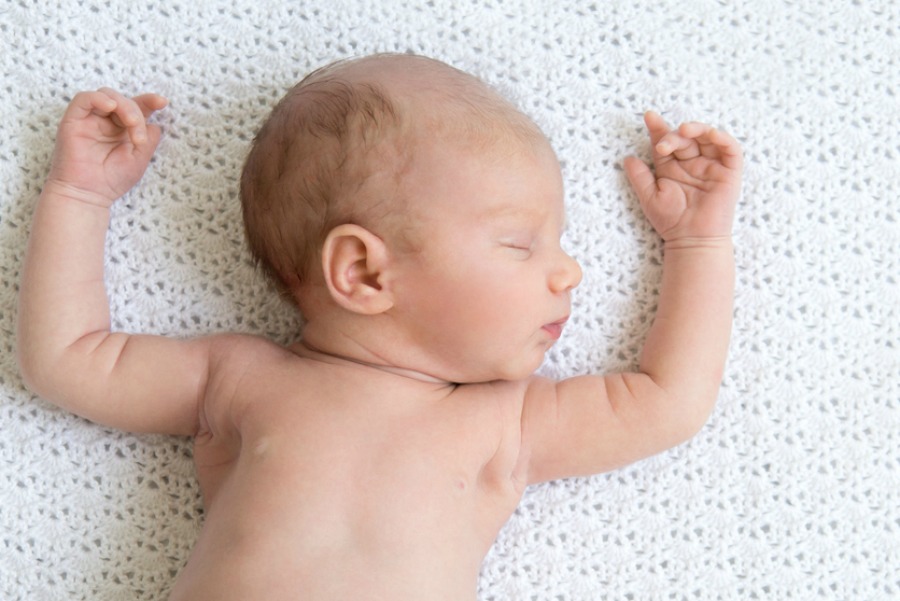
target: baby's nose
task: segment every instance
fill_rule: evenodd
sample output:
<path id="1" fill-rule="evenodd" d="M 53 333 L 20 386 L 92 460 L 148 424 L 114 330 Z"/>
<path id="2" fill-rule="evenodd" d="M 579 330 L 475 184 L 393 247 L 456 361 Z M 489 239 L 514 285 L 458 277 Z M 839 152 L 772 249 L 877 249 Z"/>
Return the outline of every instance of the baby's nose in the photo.
<path id="1" fill-rule="evenodd" d="M 579 264 L 573 257 L 562 251 L 562 257 L 560 262 L 550 278 L 550 287 L 555 292 L 563 292 L 568 291 L 574 288 L 580 283 L 583 273 Z"/>

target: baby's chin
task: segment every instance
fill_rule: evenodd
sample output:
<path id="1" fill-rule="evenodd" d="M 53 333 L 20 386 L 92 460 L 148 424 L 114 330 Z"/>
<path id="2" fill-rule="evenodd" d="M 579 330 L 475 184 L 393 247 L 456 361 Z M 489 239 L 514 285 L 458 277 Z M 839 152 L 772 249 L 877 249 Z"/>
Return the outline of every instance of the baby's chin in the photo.
<path id="1" fill-rule="evenodd" d="M 469 373 L 464 372 L 454 373 L 452 379 L 446 379 L 457 384 L 472 384 L 501 381 L 519 381 L 528 379 L 534 375 L 543 362 L 545 351 L 524 360 L 495 365 L 488 369 L 473 370 Z"/>

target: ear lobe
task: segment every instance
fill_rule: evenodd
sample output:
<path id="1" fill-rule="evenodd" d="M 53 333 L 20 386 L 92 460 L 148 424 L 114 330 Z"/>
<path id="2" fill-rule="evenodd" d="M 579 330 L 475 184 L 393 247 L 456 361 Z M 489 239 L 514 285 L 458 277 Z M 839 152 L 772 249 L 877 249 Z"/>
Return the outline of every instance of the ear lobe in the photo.
<path id="1" fill-rule="evenodd" d="M 332 298 L 339 306 L 356 313 L 370 315 L 381 313 L 389 309 L 393 304 L 391 296 L 384 284 L 385 280 L 384 273 L 388 263 L 388 252 L 383 240 L 365 228 L 354 224 L 345 224 L 336 227 L 329 232 L 324 243 L 322 253 L 322 263 L 326 284 Z"/>

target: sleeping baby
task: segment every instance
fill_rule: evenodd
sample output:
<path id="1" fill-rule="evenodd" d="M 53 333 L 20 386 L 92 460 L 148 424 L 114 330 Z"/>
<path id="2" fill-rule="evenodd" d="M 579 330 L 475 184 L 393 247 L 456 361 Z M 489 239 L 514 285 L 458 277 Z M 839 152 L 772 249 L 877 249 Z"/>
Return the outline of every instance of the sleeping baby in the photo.
<path id="1" fill-rule="evenodd" d="M 730 333 L 734 271 L 731 227 L 740 185 L 742 153 L 731 135 L 697 122 L 672 129 L 653 111 L 645 115 L 655 169 L 632 157 L 623 164 L 646 217 L 664 241 L 664 262 L 658 309 L 635 372 L 584 376 L 555 381 L 534 374 L 564 329 L 581 269 L 559 245 L 564 226 L 563 185 L 558 161 L 541 129 L 483 82 L 434 59 L 409 55 L 377 55 L 334 63 L 307 76 L 281 100 L 258 133 L 244 167 L 240 194 L 249 248 L 280 291 L 298 307 L 305 321 L 297 342 L 285 348 L 258 336 L 231 334 L 185 339 L 112 332 L 103 274 L 105 237 L 112 204 L 142 177 L 162 134 L 148 119 L 167 102 L 153 93 L 130 98 L 108 88 L 76 94 L 60 123 L 52 167 L 36 208 L 21 284 L 18 332 L 19 361 L 25 381 L 40 396 L 92 421 L 131 431 L 190 435 L 206 516 L 198 541 L 171 592 L 170 600 L 458 601 L 475 599 L 480 563 L 529 484 L 607 471 L 677 445 L 697 432 L 711 412 L 723 373 Z"/>

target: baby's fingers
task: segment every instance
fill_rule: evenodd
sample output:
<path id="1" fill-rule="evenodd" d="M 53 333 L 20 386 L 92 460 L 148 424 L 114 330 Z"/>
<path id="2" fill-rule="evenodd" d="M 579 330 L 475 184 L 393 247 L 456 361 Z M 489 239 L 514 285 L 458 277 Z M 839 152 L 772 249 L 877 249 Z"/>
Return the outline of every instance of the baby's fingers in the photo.
<path id="1" fill-rule="evenodd" d="M 696 141 L 699 152 L 704 156 L 717 159 L 727 168 L 740 170 L 742 163 L 742 152 L 739 144 L 736 139 L 726 132 L 703 123 L 695 122 L 689 122 L 681 125 L 678 130 L 679 135 Z"/>
<path id="2" fill-rule="evenodd" d="M 134 97 L 133 100 L 141 110 L 145 119 L 149 118 L 153 113 L 164 108 L 168 105 L 168 100 L 161 95 L 149 93 Z"/>
<path id="3" fill-rule="evenodd" d="M 146 143 L 148 139 L 146 118 L 142 107 L 135 101 L 110 88 L 102 88 L 98 90 L 113 100 L 117 106 L 109 113 L 109 117 L 115 125 L 127 131 L 130 140 L 136 147 Z"/>
<path id="4" fill-rule="evenodd" d="M 668 132 L 654 145 L 654 150 L 659 157 L 666 157 L 672 155 L 679 160 L 689 160 L 701 155 L 701 150 L 700 146 L 696 140 L 681 134 L 680 130 Z"/>
<path id="5" fill-rule="evenodd" d="M 93 91 L 91 92 L 79 92 L 70 103 L 63 117 L 63 121 L 75 121 L 84 119 L 92 115 L 97 115 L 103 117 L 108 116 L 116 107 L 116 102 L 108 95 L 101 91 Z"/>

